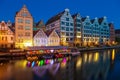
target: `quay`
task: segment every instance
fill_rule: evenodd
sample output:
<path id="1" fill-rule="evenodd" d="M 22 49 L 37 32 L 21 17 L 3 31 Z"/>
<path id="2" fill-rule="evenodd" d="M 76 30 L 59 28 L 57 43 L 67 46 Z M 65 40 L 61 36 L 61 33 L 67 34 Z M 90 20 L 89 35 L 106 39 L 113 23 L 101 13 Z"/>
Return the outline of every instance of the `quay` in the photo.
<path id="1" fill-rule="evenodd" d="M 100 50 L 113 49 L 120 48 L 120 45 L 116 45 L 118 46 L 113 46 L 105 47 L 107 46 L 101 47 L 90 47 L 82 48 L 78 48 L 78 49 L 80 52 L 87 51 Z"/>

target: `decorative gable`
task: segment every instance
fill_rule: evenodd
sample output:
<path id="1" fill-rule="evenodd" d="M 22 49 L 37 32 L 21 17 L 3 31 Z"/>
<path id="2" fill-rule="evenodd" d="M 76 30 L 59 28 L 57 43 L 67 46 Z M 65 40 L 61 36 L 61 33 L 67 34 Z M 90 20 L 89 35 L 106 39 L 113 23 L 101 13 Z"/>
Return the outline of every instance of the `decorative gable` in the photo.
<path id="1" fill-rule="evenodd" d="M 16 17 L 27 17 L 30 18 L 28 17 L 32 18 L 32 17 L 26 6 L 24 5 L 20 11 L 16 13 Z"/>

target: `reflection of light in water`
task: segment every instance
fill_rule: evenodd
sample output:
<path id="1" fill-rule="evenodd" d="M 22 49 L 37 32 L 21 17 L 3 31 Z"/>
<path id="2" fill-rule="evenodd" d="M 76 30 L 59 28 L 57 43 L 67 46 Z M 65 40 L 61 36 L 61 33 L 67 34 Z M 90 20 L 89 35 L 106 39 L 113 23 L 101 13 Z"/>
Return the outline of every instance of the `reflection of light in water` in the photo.
<path id="1" fill-rule="evenodd" d="M 58 61 L 62 61 L 62 58 L 58 58 Z"/>
<path id="2" fill-rule="evenodd" d="M 40 62 L 39 60 L 38 66 L 40 66 Z"/>
<path id="3" fill-rule="evenodd" d="M 97 62 L 99 59 L 99 53 L 97 51 L 94 55 L 94 62 Z"/>
<path id="4" fill-rule="evenodd" d="M 34 73 L 40 77 L 44 76 L 46 73 L 48 69 L 49 71 L 52 75 L 55 75 L 58 70 L 60 66 L 60 63 L 56 63 L 58 64 L 48 65 L 47 65 L 39 67 L 33 67 L 33 69 Z"/>
<path id="5" fill-rule="evenodd" d="M 61 68 L 65 68 L 66 66 L 66 62 L 62 62 L 61 64 Z"/>
<path id="6" fill-rule="evenodd" d="M 106 53 L 104 53 L 103 56 L 103 60 L 106 61 Z"/>
<path id="7" fill-rule="evenodd" d="M 87 54 L 84 54 L 84 62 L 87 62 Z"/>
<path id="8" fill-rule="evenodd" d="M 81 67 L 82 62 L 82 58 L 80 56 L 77 61 L 76 66 L 77 68 Z"/>
<path id="9" fill-rule="evenodd" d="M 92 60 L 92 54 L 89 54 L 89 62 L 93 61 Z"/>
<path id="10" fill-rule="evenodd" d="M 44 60 L 40 60 L 40 65 L 41 67 L 44 63 Z"/>
<path id="11" fill-rule="evenodd" d="M 50 62 L 50 64 L 53 64 L 54 62 L 53 58 Z"/>
<path id="12" fill-rule="evenodd" d="M 48 64 L 49 64 L 49 60 L 45 60 L 45 63 Z"/>
<path id="13" fill-rule="evenodd" d="M 66 58 L 65 59 L 64 57 L 63 62 L 66 63 Z"/>
<path id="14" fill-rule="evenodd" d="M 35 65 L 35 61 L 32 62 L 32 67 L 36 66 Z"/>
<path id="15" fill-rule="evenodd" d="M 23 63 L 23 67 L 26 67 L 27 61 L 28 60 L 24 60 Z"/>
<path id="16" fill-rule="evenodd" d="M 113 49 L 112 52 L 112 60 L 116 59 L 115 58 L 115 49 Z"/>

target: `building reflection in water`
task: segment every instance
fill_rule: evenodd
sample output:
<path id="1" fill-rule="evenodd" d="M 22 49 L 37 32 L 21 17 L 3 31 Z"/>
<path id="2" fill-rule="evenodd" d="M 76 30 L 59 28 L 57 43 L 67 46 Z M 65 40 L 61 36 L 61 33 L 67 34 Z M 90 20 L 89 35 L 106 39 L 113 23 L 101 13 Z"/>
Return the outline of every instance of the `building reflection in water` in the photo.
<path id="1" fill-rule="evenodd" d="M 2 64 L 0 66 L 0 80 L 2 80 L 4 76 L 4 79 L 13 80 L 11 79 L 18 80 L 23 80 L 24 77 L 24 79 L 25 80 L 36 80 L 36 75 L 40 80 L 44 79 L 43 80 L 47 77 L 50 79 L 48 80 L 106 80 L 108 76 L 110 69 L 111 71 L 114 67 L 114 63 L 116 56 L 115 58 L 116 53 L 115 49 L 111 50 L 101 51 L 94 52 L 81 52 L 81 55 L 76 57 L 68 57 L 53 59 L 46 59 L 35 61 L 20 60 L 16 61 L 9 61 L 8 63 Z M 22 75 L 23 77 L 21 77 Z"/>

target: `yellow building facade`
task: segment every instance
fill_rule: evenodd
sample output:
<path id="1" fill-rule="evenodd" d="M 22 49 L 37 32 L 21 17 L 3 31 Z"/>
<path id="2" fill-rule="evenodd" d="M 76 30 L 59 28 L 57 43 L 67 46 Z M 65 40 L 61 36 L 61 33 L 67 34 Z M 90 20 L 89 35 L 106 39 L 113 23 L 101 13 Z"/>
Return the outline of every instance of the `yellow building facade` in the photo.
<path id="1" fill-rule="evenodd" d="M 14 33 L 12 29 L 7 25 L 7 22 L 6 24 L 3 20 L 1 23 L 0 21 L 0 48 L 14 48 Z"/>
<path id="2" fill-rule="evenodd" d="M 29 46 L 33 46 L 33 39 L 32 41 L 33 37 L 33 20 L 32 16 L 25 5 L 24 5 L 21 10 L 16 13 L 15 20 L 15 47 L 18 48 L 23 48 L 23 49 Z"/>

